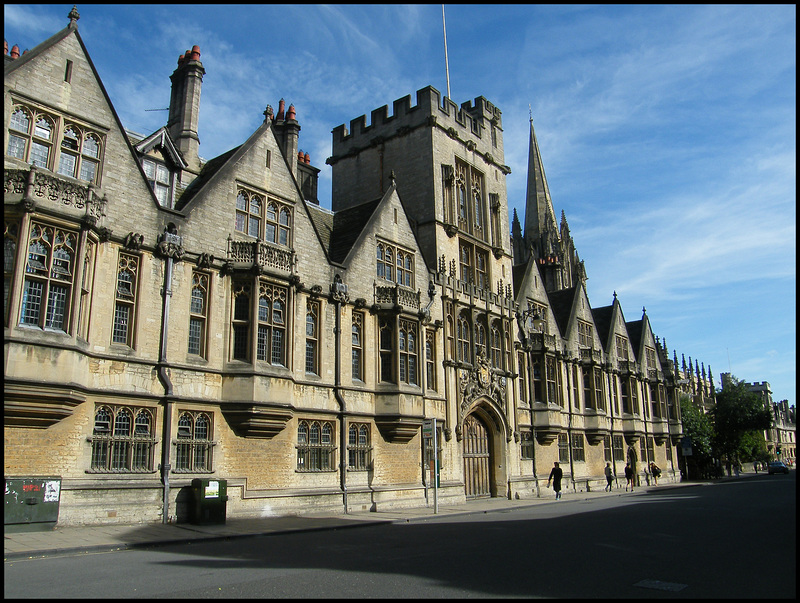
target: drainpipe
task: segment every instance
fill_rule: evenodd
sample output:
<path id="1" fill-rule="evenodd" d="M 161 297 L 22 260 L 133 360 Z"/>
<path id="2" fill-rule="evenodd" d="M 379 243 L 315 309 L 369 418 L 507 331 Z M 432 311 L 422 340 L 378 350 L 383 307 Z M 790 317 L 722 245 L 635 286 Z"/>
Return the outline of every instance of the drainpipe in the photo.
<path id="1" fill-rule="evenodd" d="M 532 380 L 532 355 L 533 353 L 530 341 L 526 341 L 526 349 L 528 361 L 529 400 L 530 408 L 531 432 L 531 445 L 532 467 L 533 476 L 535 485 L 537 498 L 540 498 L 540 492 L 536 467 L 536 453 L 535 455 L 536 443 L 535 416 L 534 415 L 535 393 Z"/>
<path id="2" fill-rule="evenodd" d="M 342 281 L 340 275 L 336 274 L 330 288 L 335 308 L 334 346 L 335 356 L 335 376 L 334 395 L 340 407 L 340 483 L 344 513 L 348 515 L 347 468 L 347 439 L 346 402 L 341 390 L 341 316 L 342 304 L 346 304 L 348 300 L 347 287 Z"/>
<path id="3" fill-rule="evenodd" d="M 570 406 L 568 421 L 568 451 L 570 470 L 571 479 L 573 491 L 576 491 L 576 483 L 575 479 L 572 441 L 573 409 L 572 404 Z M 576 366 L 580 366 L 576 362 L 572 367 L 571 374 L 572 372 L 572 390 L 573 394 L 577 394 L 579 388 L 577 388 L 575 370 Z M 577 396 L 573 403 L 580 403 Z"/>
<path id="4" fill-rule="evenodd" d="M 171 381 L 167 364 L 167 348 L 170 300 L 172 293 L 171 287 L 174 261 L 179 260 L 183 253 L 181 237 L 177 236 L 177 228 L 171 223 L 159 238 L 157 250 L 165 259 L 164 285 L 162 292 L 163 296 L 159 358 L 157 369 L 158 378 L 165 390 L 165 394 L 163 399 L 164 413 L 162 443 L 162 461 L 160 466 L 163 489 L 162 512 L 162 523 L 169 524 L 169 501 L 170 491 L 169 478 L 171 467 L 171 431 L 173 385 Z"/>

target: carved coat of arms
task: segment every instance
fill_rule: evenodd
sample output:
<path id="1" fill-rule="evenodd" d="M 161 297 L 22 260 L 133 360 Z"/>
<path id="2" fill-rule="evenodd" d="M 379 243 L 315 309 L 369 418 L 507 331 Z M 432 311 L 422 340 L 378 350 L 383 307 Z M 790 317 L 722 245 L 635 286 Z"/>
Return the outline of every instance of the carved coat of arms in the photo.
<path id="1" fill-rule="evenodd" d="M 476 365 L 471 369 L 462 369 L 460 376 L 460 389 L 462 394 L 461 403 L 461 411 L 462 415 L 476 398 L 483 396 L 487 396 L 492 399 L 502 408 L 505 395 L 505 378 L 493 371 L 484 353 L 478 355 Z"/>

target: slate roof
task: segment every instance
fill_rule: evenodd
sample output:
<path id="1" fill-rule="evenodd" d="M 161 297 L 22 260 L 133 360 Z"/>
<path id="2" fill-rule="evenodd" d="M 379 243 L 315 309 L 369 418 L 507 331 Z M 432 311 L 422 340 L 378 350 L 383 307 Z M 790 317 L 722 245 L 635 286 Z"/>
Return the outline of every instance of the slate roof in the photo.
<path id="1" fill-rule="evenodd" d="M 563 337 L 567 332 L 571 311 L 577 289 L 577 287 L 573 287 L 564 290 L 548 292 L 548 296 L 549 302 L 561 334 Z"/>
<path id="2" fill-rule="evenodd" d="M 312 204 L 306 204 L 311 218 L 318 233 L 322 244 L 331 262 L 342 264 L 358 238 L 366 226 L 382 199 L 375 200 L 334 213 L 329 212 Z"/>
<path id="3" fill-rule="evenodd" d="M 613 310 L 613 305 L 609 305 L 609 306 L 597 308 L 592 308 L 592 315 L 602 345 L 605 351 L 608 351 L 607 347 L 609 344 L 609 334 Z"/>
<path id="4" fill-rule="evenodd" d="M 642 336 L 644 320 L 642 319 L 637 321 L 627 322 L 625 323 L 629 336 L 631 344 L 635 354 L 639 355 Z"/>
<path id="5" fill-rule="evenodd" d="M 203 187 L 226 163 L 230 157 L 242 146 L 240 145 L 206 162 L 199 174 L 189 185 L 183 192 L 176 205 L 177 210 L 182 210 Z"/>

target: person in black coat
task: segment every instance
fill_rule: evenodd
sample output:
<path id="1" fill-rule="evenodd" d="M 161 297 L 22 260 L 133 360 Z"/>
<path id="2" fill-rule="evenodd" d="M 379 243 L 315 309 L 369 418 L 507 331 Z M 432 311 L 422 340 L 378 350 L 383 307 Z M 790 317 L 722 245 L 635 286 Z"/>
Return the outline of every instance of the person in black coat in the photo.
<path id="1" fill-rule="evenodd" d="M 633 476 L 634 478 L 633 470 L 629 462 L 625 466 L 626 488 L 626 492 L 628 489 L 629 485 L 632 493 L 634 486 Z"/>
<path id="2" fill-rule="evenodd" d="M 563 471 L 559 466 L 559 462 L 555 462 L 554 466 L 551 470 L 548 480 L 547 486 L 549 487 L 552 481 L 554 492 L 555 490 L 556 495 L 556 500 L 559 500 L 561 497 L 561 480 L 563 475 Z"/>

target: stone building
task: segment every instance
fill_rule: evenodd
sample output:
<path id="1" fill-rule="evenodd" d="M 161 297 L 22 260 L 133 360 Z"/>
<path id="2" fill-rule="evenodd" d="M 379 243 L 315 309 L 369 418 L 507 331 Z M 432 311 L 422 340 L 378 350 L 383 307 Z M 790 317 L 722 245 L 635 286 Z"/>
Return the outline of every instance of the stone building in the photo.
<path id="1" fill-rule="evenodd" d="M 4 58 L 4 369 L 4 475 L 10 477 L 58 476 L 61 480 L 59 524 L 184 521 L 192 478 L 226 479 L 228 517 L 430 505 L 426 464 L 434 448 L 421 429 L 427 419 L 437 419 L 437 455 L 441 463 L 439 501 L 453 504 L 483 496 L 535 497 L 555 460 L 564 466 L 567 487 L 582 490 L 601 486 L 606 461 L 619 476 L 629 460 L 644 480 L 649 459 L 661 466 L 664 480 L 676 479 L 680 436 L 679 391 L 714 393 L 704 378 L 679 367 L 654 333 L 647 312 L 628 322 L 616 295 L 609 306 L 592 308 L 585 289 L 586 274 L 563 215 L 557 224 L 532 123 L 524 231 L 516 215 L 509 221 L 501 110 L 482 97 L 458 106 L 430 86 L 379 109 L 332 130 L 332 211 L 322 207 L 317 196 L 317 169 L 300 149 L 300 111 L 281 100 L 245 142 L 206 162 L 199 153 L 198 114 L 204 70 L 198 46 L 180 55 L 172 76 L 168 122 L 149 136 L 126 131 L 78 33 L 75 8 L 66 27 L 21 57 L 16 46 Z"/>

